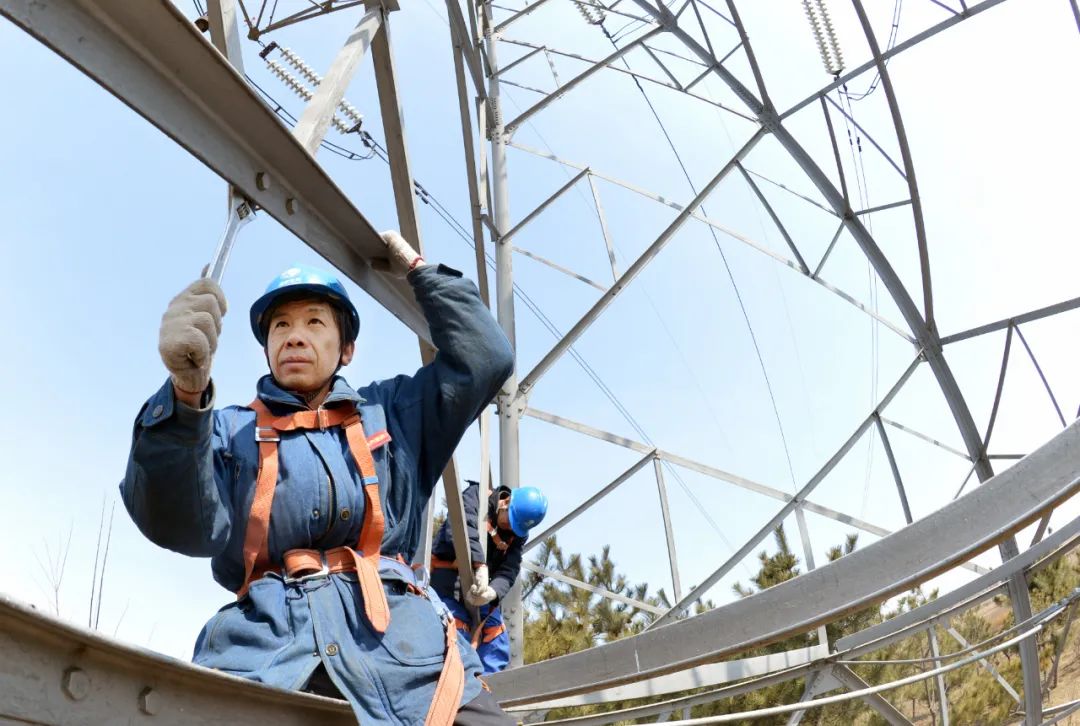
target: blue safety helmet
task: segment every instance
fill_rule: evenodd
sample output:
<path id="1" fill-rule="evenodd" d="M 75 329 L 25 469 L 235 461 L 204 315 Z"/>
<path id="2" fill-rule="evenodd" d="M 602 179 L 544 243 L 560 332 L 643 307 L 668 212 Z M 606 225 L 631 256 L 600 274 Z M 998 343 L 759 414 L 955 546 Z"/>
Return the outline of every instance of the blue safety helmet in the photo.
<path id="1" fill-rule="evenodd" d="M 546 514 L 548 506 L 548 500 L 539 488 L 529 486 L 515 489 L 511 492 L 508 512 L 511 529 L 518 536 L 523 538 L 528 536 L 530 530 L 541 522 Z"/>
<path id="2" fill-rule="evenodd" d="M 267 337 L 267 325 L 263 318 L 279 299 L 286 295 L 293 296 L 298 293 L 309 293 L 311 297 L 324 299 L 345 311 L 351 323 L 350 329 L 341 331 L 342 345 L 354 342 L 358 334 L 360 325 L 359 316 L 344 287 L 336 276 L 314 267 L 298 264 L 286 270 L 272 280 L 263 295 L 254 302 L 250 310 L 250 320 L 253 334 L 262 346 L 266 347 Z"/>

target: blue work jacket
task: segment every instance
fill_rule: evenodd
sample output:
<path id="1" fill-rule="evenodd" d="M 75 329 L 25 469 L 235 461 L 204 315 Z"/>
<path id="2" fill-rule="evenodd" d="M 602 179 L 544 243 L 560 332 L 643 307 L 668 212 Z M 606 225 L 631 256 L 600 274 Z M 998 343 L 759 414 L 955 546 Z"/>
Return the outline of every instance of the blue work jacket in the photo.
<path id="1" fill-rule="evenodd" d="M 491 493 L 484 505 L 481 517 L 480 486 L 478 482 L 470 481 L 462 493 L 463 506 L 470 545 L 470 555 L 473 566 L 485 560 L 489 571 L 489 585 L 497 595 L 491 606 L 497 607 L 516 581 L 520 573 L 524 546 L 527 538 L 517 537 L 511 530 L 497 529 L 500 539 L 509 545 L 505 551 L 499 549 L 495 540 L 487 530 L 487 522 L 497 522 L 497 505 L 501 494 L 510 495 L 510 487 L 501 486 Z M 450 520 L 446 518 L 433 540 L 432 556 L 448 562 L 457 561 Z M 459 582 L 456 568 L 432 568 L 431 583 L 440 596 L 447 600 L 455 598 Z M 481 546 L 480 536 L 488 537 L 486 561 Z"/>
<path id="2" fill-rule="evenodd" d="M 368 625 L 355 573 L 342 573 L 291 586 L 273 573 L 253 582 L 247 596 L 222 608 L 205 626 L 195 645 L 194 663 L 287 689 L 302 688 L 321 662 L 364 724 L 418 724 L 424 721 L 441 671 L 445 647 L 445 628 L 432 604 L 390 574 L 383 582 L 392 619 L 381 637 Z M 442 265 L 421 267 L 408 275 L 439 353 L 413 376 L 403 375 L 354 390 L 338 376 L 323 406 L 355 402 L 367 435 L 387 430 L 392 440 L 373 451 L 385 524 L 381 553 L 411 559 L 418 546 L 426 503 L 461 436 L 513 370 L 513 355 L 506 338 L 482 302 L 474 285 L 456 271 Z M 170 381 L 144 404 L 135 421 L 131 451 L 121 491 L 126 508 L 141 531 L 154 543 L 189 556 L 210 557 L 215 581 L 235 592 L 244 579 L 242 549 L 259 466 L 253 410 L 240 406 L 194 409 L 176 401 Z M 269 549 L 272 560 L 280 564 L 284 551 L 296 548 L 329 549 L 358 543 L 366 506 L 360 478 L 342 428 L 284 432 L 279 443 L 280 470 L 270 518 Z M 280 388 L 269 374 L 258 381 L 257 396 L 278 416 L 307 408 L 301 398 Z M 458 638 L 466 675 L 462 704 L 478 695 L 480 665 L 466 638 Z"/>

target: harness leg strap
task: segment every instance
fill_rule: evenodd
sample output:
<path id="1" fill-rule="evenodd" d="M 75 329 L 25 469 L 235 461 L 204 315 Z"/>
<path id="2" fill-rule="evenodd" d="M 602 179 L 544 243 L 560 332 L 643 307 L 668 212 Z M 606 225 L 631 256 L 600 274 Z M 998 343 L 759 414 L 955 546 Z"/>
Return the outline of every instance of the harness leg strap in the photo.
<path id="1" fill-rule="evenodd" d="M 453 619 L 448 619 L 446 630 L 446 653 L 433 700 L 425 720 L 426 726 L 452 726 L 458 711 L 465 684 L 465 674 L 457 643 L 457 631 Z"/>
<path id="2" fill-rule="evenodd" d="M 389 608 L 377 566 L 371 562 L 369 558 L 354 549 L 350 549 L 354 559 L 365 610 L 365 615 L 373 629 L 379 633 L 385 633 L 390 621 Z"/>

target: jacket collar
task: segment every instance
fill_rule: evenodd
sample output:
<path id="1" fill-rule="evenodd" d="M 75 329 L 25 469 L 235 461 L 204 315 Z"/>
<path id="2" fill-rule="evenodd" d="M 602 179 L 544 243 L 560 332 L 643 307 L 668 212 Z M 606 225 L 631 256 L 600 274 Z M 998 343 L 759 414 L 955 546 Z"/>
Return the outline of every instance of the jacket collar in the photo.
<path id="1" fill-rule="evenodd" d="M 515 537 L 515 533 L 509 529 L 503 529 L 497 526 L 497 508 L 501 494 L 511 494 L 513 490 L 503 484 L 493 489 L 489 496 L 488 503 L 488 520 L 495 530 L 504 536 Z"/>
<path id="2" fill-rule="evenodd" d="M 261 377 L 257 384 L 257 396 L 266 403 L 283 406 L 296 410 L 306 410 L 308 406 L 301 397 L 280 387 L 270 373 Z M 365 399 L 358 394 L 341 376 L 334 376 L 332 387 L 324 402 L 324 406 L 348 401 L 358 405 L 365 403 Z"/>

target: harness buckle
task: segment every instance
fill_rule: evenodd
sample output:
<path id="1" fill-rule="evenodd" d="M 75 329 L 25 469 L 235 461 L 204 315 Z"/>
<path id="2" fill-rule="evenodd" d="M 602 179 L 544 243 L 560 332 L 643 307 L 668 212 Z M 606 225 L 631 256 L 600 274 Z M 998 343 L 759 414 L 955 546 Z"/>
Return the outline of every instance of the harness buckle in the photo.
<path id="1" fill-rule="evenodd" d="M 255 426 L 255 438 L 256 442 L 279 442 L 280 438 L 276 430 L 272 427 L 263 427 Z"/>
<path id="2" fill-rule="evenodd" d="M 325 551 L 320 552 L 321 560 L 321 566 L 318 571 L 298 576 L 291 576 L 283 566 L 282 571 L 282 581 L 287 585 L 301 584 L 312 580 L 324 578 L 330 576 L 330 570 L 327 561 Z"/>

